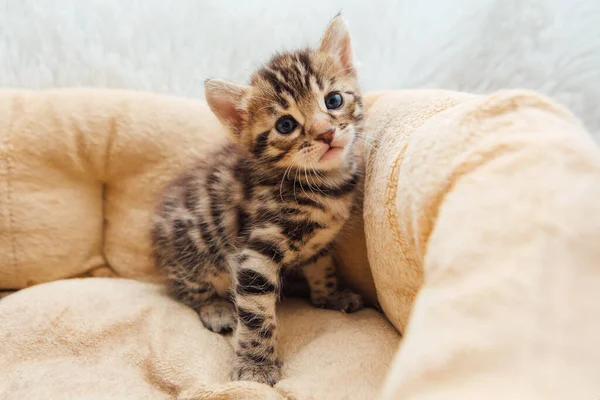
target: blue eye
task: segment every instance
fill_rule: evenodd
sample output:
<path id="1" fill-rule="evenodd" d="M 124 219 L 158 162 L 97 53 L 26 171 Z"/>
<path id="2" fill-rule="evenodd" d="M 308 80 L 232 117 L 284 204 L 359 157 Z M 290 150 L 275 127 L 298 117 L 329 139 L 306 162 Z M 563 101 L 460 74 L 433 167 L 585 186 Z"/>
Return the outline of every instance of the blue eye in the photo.
<path id="1" fill-rule="evenodd" d="M 336 92 L 333 92 L 328 94 L 325 98 L 325 104 L 327 108 L 331 110 L 340 108 L 343 104 L 343 100 L 342 95 Z"/>
<path id="2" fill-rule="evenodd" d="M 277 131 L 281 134 L 285 134 L 283 135 L 289 134 L 295 130 L 298 124 L 295 119 L 290 116 L 285 116 L 280 118 L 277 122 L 275 127 Z"/>

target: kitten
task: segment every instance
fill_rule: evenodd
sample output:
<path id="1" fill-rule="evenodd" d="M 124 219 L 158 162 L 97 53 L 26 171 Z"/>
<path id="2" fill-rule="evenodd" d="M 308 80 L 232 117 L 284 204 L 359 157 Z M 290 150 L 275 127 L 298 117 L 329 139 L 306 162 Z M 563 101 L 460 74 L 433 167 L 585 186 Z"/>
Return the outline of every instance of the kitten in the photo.
<path id="1" fill-rule="evenodd" d="M 232 376 L 235 380 L 251 380 L 273 385 L 280 379 L 281 363 L 277 355 L 277 325 L 275 307 L 281 288 L 281 275 L 287 271 L 302 271 L 309 285 L 311 301 L 316 306 L 352 312 L 362 308 L 362 299 L 358 294 L 338 288 L 331 252 L 334 238 L 349 216 L 360 174 L 359 139 L 363 121 L 362 105 L 347 27 L 341 16 L 336 16 L 329 25 L 318 49 L 277 54 L 252 76 L 250 86 L 243 86 L 219 80 L 209 80 L 205 82 L 207 102 L 212 110 L 229 131 L 233 140 L 221 149 L 185 172 L 164 191 L 155 215 L 152 235 L 155 263 L 165 273 L 171 294 L 177 299 L 197 311 L 203 324 L 212 331 L 222 333 L 236 331 L 236 359 Z"/>

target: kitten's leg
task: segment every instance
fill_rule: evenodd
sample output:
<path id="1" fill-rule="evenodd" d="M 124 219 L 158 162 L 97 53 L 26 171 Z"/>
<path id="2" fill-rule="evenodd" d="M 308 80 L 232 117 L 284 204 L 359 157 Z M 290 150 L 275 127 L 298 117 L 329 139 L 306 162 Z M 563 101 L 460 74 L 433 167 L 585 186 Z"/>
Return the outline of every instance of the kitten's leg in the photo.
<path id="1" fill-rule="evenodd" d="M 227 333 L 232 331 L 236 322 L 235 309 L 232 303 L 228 300 L 219 296 L 213 283 L 209 281 L 202 281 L 198 282 L 179 277 L 169 277 L 170 281 L 170 290 L 176 299 L 195 310 L 198 314 L 204 326 L 208 329 L 217 333 Z"/>
<path id="2" fill-rule="evenodd" d="M 236 256 L 236 262 L 234 283 L 235 291 L 235 303 L 237 311 L 238 322 L 236 332 L 236 360 L 231 377 L 235 380 L 248 380 L 264 383 L 272 386 L 280 379 L 281 362 L 278 358 L 276 349 L 277 327 L 275 309 L 279 291 L 279 265 L 282 255 L 275 244 L 265 241 L 250 239 L 248 247 Z"/>
<path id="3" fill-rule="evenodd" d="M 210 281 L 216 293 L 216 295 L 208 300 L 200 307 L 199 314 L 201 319 L 205 327 L 214 332 L 221 333 L 228 333 L 233 331 L 236 323 L 236 312 L 233 304 L 229 297 L 229 291 L 231 284 L 231 278 L 229 273 L 221 270 L 215 266 L 215 267 L 206 271 Z"/>
<path id="4" fill-rule="evenodd" d="M 236 312 L 233 303 L 227 299 L 215 296 L 200 306 L 198 313 L 203 324 L 208 329 L 217 333 L 231 333 L 236 323 Z"/>
<path id="5" fill-rule="evenodd" d="M 333 261 L 331 255 L 327 254 L 317 259 L 314 263 L 304 266 L 303 271 L 309 285 L 311 293 L 311 301 L 315 306 L 338 310 L 345 312 L 353 312 L 359 310 L 363 307 L 363 302 L 361 296 L 349 290 L 338 290 L 338 284 Z"/>

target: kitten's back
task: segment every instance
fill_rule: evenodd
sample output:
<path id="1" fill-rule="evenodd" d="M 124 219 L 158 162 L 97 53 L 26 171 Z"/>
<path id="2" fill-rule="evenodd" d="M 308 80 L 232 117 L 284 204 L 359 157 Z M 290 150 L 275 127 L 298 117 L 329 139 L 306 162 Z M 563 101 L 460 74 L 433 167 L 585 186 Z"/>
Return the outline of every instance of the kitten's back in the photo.
<path id="1" fill-rule="evenodd" d="M 169 269 L 171 265 L 187 259 L 199 258 L 214 260 L 216 265 L 225 262 L 216 255 L 223 254 L 226 248 L 236 245 L 235 241 L 247 215 L 244 207 L 247 154 L 235 143 L 228 143 L 222 147 L 208 155 L 183 171 L 180 175 L 166 186 L 159 196 L 157 207 L 153 215 L 152 239 L 156 264 L 161 270 Z"/>

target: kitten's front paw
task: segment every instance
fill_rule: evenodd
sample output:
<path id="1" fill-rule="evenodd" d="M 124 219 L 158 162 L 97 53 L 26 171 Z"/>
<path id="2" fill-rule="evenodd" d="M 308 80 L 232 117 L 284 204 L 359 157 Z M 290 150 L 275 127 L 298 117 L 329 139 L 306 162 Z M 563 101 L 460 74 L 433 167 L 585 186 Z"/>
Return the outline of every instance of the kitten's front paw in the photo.
<path id="1" fill-rule="evenodd" d="M 325 307 L 329 309 L 339 310 L 343 312 L 350 313 L 357 311 L 363 308 L 363 301 L 361 295 L 353 292 L 350 290 L 346 289 L 341 291 L 337 291 L 331 294 L 327 299 Z"/>
<path id="2" fill-rule="evenodd" d="M 232 373 L 232 380 L 252 381 L 274 386 L 279 381 L 281 374 L 281 369 L 282 363 L 278 359 L 272 362 L 260 363 L 255 363 L 251 361 L 247 361 L 237 361 Z"/>
<path id="3" fill-rule="evenodd" d="M 233 331 L 237 322 L 235 308 L 233 304 L 229 301 L 221 298 L 217 298 L 201 306 L 199 313 L 200 318 L 204 326 L 211 331 L 218 333 L 229 333 Z"/>

